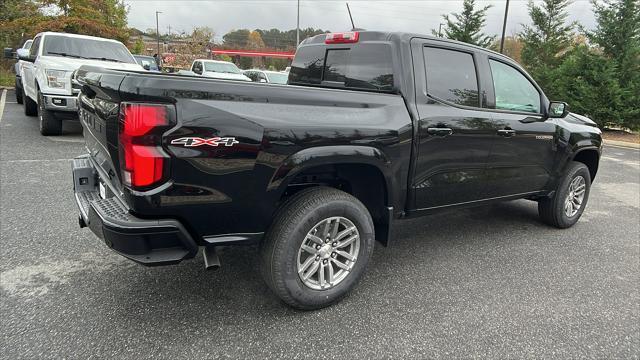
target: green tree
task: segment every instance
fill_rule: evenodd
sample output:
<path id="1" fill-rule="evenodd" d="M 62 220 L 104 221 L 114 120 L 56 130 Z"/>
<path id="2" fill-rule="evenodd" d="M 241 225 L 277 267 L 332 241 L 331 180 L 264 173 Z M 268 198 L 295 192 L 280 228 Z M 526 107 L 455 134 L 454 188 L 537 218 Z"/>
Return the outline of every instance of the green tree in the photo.
<path id="1" fill-rule="evenodd" d="M 522 60 L 525 66 L 538 83 L 552 99 L 558 96 L 552 85 L 555 76 L 552 72 L 562 63 L 564 54 L 571 43 L 574 24 L 566 24 L 567 10 L 570 0 L 543 0 L 541 6 L 537 6 L 530 0 L 528 4 L 529 13 L 533 25 L 525 25 L 520 36 L 523 43 L 522 54 Z"/>
<path id="2" fill-rule="evenodd" d="M 460 13 L 453 13 L 449 15 L 443 15 L 443 18 L 446 22 L 446 27 L 444 30 L 444 37 L 484 47 L 489 47 L 494 40 L 496 36 L 487 36 L 482 31 L 486 21 L 486 12 L 492 6 L 489 5 L 475 11 L 475 0 L 464 0 L 463 5 L 463 11 Z M 433 30 L 433 35 L 438 35 L 437 31 Z"/>
<path id="3" fill-rule="evenodd" d="M 134 54 L 143 54 L 145 49 L 145 45 L 142 39 L 141 37 L 137 38 L 133 45 L 132 49 L 131 47 L 131 52 Z"/>
<path id="4" fill-rule="evenodd" d="M 619 119 L 624 109 L 624 92 L 621 88 L 617 76 L 617 67 L 614 62 L 589 48 L 585 45 L 579 45 L 568 51 L 564 60 L 554 72 L 555 78 L 553 82 L 553 88 L 559 95 L 561 99 L 569 103 L 571 111 L 591 117 L 601 127 L 613 123 L 617 125 L 622 125 Z"/>
<path id="5" fill-rule="evenodd" d="M 603 2 L 592 2 L 597 22 L 596 29 L 592 32 L 587 32 L 587 37 L 601 48 L 604 55 L 614 63 L 617 71 L 613 74 L 619 83 L 623 94 L 623 99 L 616 123 L 632 129 L 640 129 L 640 6 L 637 0 L 607 0 Z"/>

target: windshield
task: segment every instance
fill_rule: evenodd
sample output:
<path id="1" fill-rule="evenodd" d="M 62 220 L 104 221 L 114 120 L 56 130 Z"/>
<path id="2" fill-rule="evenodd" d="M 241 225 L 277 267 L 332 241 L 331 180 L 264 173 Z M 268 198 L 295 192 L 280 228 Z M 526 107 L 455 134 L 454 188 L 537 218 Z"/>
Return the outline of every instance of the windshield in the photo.
<path id="1" fill-rule="evenodd" d="M 27 40 L 24 44 L 22 48 L 28 50 L 31 48 L 33 41 L 34 40 Z"/>
<path id="2" fill-rule="evenodd" d="M 287 84 L 288 76 L 288 74 L 284 73 L 273 73 L 269 72 L 271 73 L 266 73 L 270 83 L 281 84 Z"/>
<path id="3" fill-rule="evenodd" d="M 231 63 L 204 62 L 204 71 L 211 72 L 225 73 L 238 74 L 242 74 L 241 70 L 235 65 Z"/>
<path id="4" fill-rule="evenodd" d="M 132 56 L 124 45 L 120 43 L 114 42 L 72 37 L 68 36 L 46 35 L 44 39 L 43 55 L 67 57 L 129 63 L 136 63 Z"/>
<path id="5" fill-rule="evenodd" d="M 153 57 L 145 56 L 138 56 L 134 55 L 134 57 L 139 65 L 143 66 L 146 69 L 151 70 L 155 71 L 159 70 L 159 69 L 155 60 Z"/>

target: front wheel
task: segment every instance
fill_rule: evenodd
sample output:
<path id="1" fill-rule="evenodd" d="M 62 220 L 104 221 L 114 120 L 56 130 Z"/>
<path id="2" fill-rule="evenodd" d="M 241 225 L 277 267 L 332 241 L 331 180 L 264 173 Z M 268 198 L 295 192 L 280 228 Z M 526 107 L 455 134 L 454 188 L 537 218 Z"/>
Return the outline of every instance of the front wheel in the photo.
<path id="1" fill-rule="evenodd" d="M 62 134 L 62 120 L 55 117 L 55 114 L 51 111 L 47 110 L 45 107 L 43 95 L 38 91 L 38 109 L 39 125 L 40 133 L 45 136 L 52 135 L 58 135 Z"/>
<path id="2" fill-rule="evenodd" d="M 286 202 L 281 208 L 261 247 L 261 270 L 266 283 L 279 298 L 292 307 L 305 310 L 319 309 L 338 302 L 354 288 L 364 273 L 374 247 L 374 225 L 367 208 L 356 198 L 344 192 L 331 188 L 319 187 L 301 191 Z"/>
<path id="3" fill-rule="evenodd" d="M 591 183 L 591 179 L 589 171 L 585 164 L 578 162 L 571 162 L 565 175 L 560 182 L 553 196 L 539 200 L 538 205 L 539 215 L 544 222 L 552 226 L 559 228 L 567 228 L 573 226 L 578 220 L 582 214 L 586 206 L 589 195 Z"/>
<path id="4" fill-rule="evenodd" d="M 29 97 L 27 96 L 23 87 L 22 91 L 22 95 L 24 104 L 24 114 L 28 116 L 36 116 L 37 112 L 38 104 L 33 100 Z"/>

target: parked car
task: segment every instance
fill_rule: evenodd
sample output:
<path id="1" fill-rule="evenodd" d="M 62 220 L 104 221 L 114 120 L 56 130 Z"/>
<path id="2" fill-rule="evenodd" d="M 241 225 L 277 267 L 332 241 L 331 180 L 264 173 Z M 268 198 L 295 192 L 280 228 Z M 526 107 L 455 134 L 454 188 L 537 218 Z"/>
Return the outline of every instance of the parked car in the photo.
<path id="1" fill-rule="evenodd" d="M 20 56 L 22 72 L 22 89 L 25 114 L 31 116 L 38 115 L 41 135 L 59 135 L 62 130 L 62 119 L 68 119 L 77 118 L 77 95 L 80 91 L 79 85 L 71 82 L 71 74 L 82 65 L 97 65 L 106 68 L 113 68 L 127 70 L 144 70 L 137 63 L 127 48 L 119 41 L 95 37 L 73 34 L 50 32 L 44 32 L 36 35 L 28 55 Z"/>
<path id="2" fill-rule="evenodd" d="M 204 59 L 195 59 L 192 64 L 191 71 L 199 76 L 211 78 L 230 80 L 251 81 L 247 76 L 243 75 L 242 71 L 234 64 L 230 62 Z"/>
<path id="3" fill-rule="evenodd" d="M 281 84 L 287 84 L 288 73 L 255 69 L 251 69 L 243 71 L 244 75 L 250 78 L 254 82 L 270 83 Z"/>
<path id="4" fill-rule="evenodd" d="M 160 70 L 157 63 L 155 58 L 151 56 L 137 55 L 133 55 L 137 63 L 142 66 L 145 70 L 155 72 L 160 72 Z"/>
<path id="5" fill-rule="evenodd" d="M 15 96 L 17 104 L 21 104 L 23 103 L 21 75 L 22 71 L 22 63 L 20 59 L 19 61 L 19 56 L 24 56 L 28 55 L 31 46 L 34 40 L 30 39 L 24 43 L 22 47 L 16 50 L 16 57 L 18 60 L 14 66 L 14 71 L 16 75 L 15 82 Z"/>
<path id="6" fill-rule="evenodd" d="M 559 229 L 574 226 L 587 206 L 591 184 L 597 174 L 602 145 L 601 132 L 591 119 L 569 113 L 567 104 L 550 100 L 521 66 L 504 55 L 464 43 L 424 35 L 367 31 L 323 34 L 304 40 L 297 50 L 286 86 L 267 87 L 257 84 L 81 67 L 77 76 L 83 85 L 80 111 L 88 153 L 74 160 L 72 169 L 76 201 L 80 211 L 80 226 L 88 226 L 107 246 L 127 258 L 146 265 L 172 264 L 195 256 L 203 246 L 206 267 L 218 267 L 217 246 L 260 244 L 260 271 L 271 290 L 293 308 L 316 309 L 338 302 L 359 282 L 372 255 L 375 239 L 388 246 L 397 221 L 445 210 L 519 199 L 535 200 L 542 221 Z"/>

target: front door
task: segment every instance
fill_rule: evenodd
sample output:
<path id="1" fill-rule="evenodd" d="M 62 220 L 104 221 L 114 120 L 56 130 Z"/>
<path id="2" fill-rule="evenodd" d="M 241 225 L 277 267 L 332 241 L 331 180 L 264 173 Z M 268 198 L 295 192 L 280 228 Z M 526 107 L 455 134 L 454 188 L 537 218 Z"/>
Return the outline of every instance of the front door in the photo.
<path id="1" fill-rule="evenodd" d="M 453 47 L 436 47 L 426 43 L 417 50 L 421 52 L 419 62 L 414 53 L 414 66 L 424 67 L 424 80 L 420 71 L 416 67 L 416 104 L 419 117 L 418 125 L 418 149 L 412 186 L 414 190 L 416 210 L 422 210 L 477 201 L 486 197 L 486 165 L 492 143 L 495 139 L 495 130 L 491 112 L 482 109 L 482 101 L 477 70 L 477 60 L 474 53 Z"/>
<path id="2" fill-rule="evenodd" d="M 487 195 L 491 197 L 497 197 L 526 194 L 544 189 L 552 175 L 552 168 L 557 150 L 556 127 L 552 120 L 546 120 L 541 107 L 543 105 L 541 93 L 535 85 L 517 67 L 497 59 L 488 59 L 493 79 L 495 98 L 495 110 L 492 115 L 496 130 L 495 139 L 488 162 L 488 172 Z"/>

